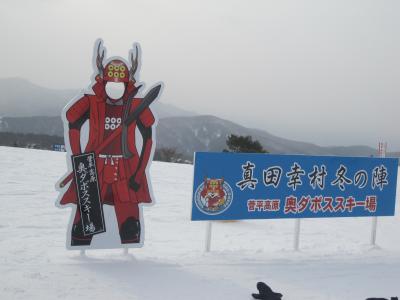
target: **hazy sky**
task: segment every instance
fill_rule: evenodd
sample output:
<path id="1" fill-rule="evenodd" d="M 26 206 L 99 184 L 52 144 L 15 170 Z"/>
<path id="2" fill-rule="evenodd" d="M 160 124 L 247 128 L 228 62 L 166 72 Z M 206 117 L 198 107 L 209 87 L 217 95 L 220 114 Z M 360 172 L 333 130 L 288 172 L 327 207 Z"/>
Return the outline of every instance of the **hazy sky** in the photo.
<path id="1" fill-rule="evenodd" d="M 374 147 L 380 139 L 387 141 L 391 150 L 400 150 L 399 122 L 400 108 L 400 1 L 304 0 L 280 1 L 256 0 L 158 0 L 69 1 L 63 0 L 0 0 L 0 78 L 16 76 L 26 78 L 37 84 L 52 88 L 86 88 L 93 70 L 91 63 L 94 40 L 99 37 L 103 38 L 109 56 L 118 55 L 126 57 L 133 42 L 140 42 L 142 49 L 142 67 L 140 79 L 149 85 L 161 79 L 166 84 L 162 100 L 199 113 L 211 114 L 232 120 L 249 127 L 256 127 L 287 138 L 312 142 L 322 145 L 366 144 Z"/>

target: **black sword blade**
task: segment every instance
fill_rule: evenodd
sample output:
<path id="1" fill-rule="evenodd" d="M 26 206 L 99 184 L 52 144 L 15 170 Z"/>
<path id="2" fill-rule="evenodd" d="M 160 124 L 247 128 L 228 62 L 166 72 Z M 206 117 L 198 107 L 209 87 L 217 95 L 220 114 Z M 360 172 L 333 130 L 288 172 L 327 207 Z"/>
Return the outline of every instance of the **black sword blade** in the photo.
<path id="1" fill-rule="evenodd" d="M 126 126 L 130 124 L 136 120 L 138 116 L 142 113 L 145 108 L 149 107 L 152 102 L 157 98 L 161 89 L 161 85 L 157 85 L 150 90 L 143 99 L 142 101 L 132 114 L 129 115 L 126 120 L 125 123 Z"/>

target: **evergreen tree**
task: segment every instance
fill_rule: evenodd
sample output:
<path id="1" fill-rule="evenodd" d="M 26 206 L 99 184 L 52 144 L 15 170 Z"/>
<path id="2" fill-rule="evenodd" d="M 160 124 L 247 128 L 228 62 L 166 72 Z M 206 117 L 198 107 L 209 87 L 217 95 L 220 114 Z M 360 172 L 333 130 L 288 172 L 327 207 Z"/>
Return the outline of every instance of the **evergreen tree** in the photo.
<path id="1" fill-rule="evenodd" d="M 268 153 L 268 151 L 263 148 L 261 144 L 258 140 L 253 140 L 251 136 L 242 136 L 231 134 L 227 139 L 226 143 L 228 148 L 229 149 L 224 149 L 224 152 L 251 153 Z"/>
<path id="2" fill-rule="evenodd" d="M 169 147 L 165 148 L 156 149 L 155 152 L 154 156 L 154 160 L 158 161 L 171 162 L 178 163 L 183 161 L 183 155 L 180 153 L 174 148 L 167 148 Z"/>

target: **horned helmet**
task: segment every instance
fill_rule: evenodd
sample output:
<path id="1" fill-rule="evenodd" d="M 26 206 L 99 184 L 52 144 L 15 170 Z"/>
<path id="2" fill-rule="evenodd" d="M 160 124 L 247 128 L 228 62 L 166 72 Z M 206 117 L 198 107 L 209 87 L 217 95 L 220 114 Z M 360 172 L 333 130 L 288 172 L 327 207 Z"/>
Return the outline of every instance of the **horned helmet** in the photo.
<path id="1" fill-rule="evenodd" d="M 128 69 L 126 65 L 123 61 L 116 59 L 111 61 L 105 66 L 105 67 L 103 71 L 103 79 L 108 82 L 108 81 L 117 82 L 128 82 L 129 80 L 129 74 Z"/>
<path id="2" fill-rule="evenodd" d="M 96 62 L 97 67 L 98 71 L 98 75 L 106 82 L 118 82 L 127 83 L 131 81 L 136 84 L 135 75 L 138 68 L 138 55 L 139 51 L 137 45 L 135 45 L 135 59 L 131 50 L 130 54 L 130 58 L 131 66 L 130 69 L 122 60 L 118 59 L 114 59 L 107 63 L 107 64 L 104 68 L 103 62 L 105 54 L 105 50 L 102 48 L 100 52 L 101 44 L 101 40 L 98 44 Z"/>

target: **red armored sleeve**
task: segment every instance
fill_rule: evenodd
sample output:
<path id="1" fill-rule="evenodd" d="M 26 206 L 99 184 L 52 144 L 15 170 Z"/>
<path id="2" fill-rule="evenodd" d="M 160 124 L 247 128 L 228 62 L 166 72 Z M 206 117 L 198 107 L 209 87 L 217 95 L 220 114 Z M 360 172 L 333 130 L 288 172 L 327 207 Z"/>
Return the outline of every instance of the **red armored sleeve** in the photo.
<path id="1" fill-rule="evenodd" d="M 74 123 L 80 119 L 89 109 L 89 99 L 85 94 L 84 96 L 75 102 L 67 111 L 66 116 L 69 123 Z"/>
<path id="2" fill-rule="evenodd" d="M 71 149 L 73 154 L 77 154 L 81 153 L 80 144 L 80 130 L 83 124 L 89 117 L 89 98 L 85 95 L 77 101 L 67 110 L 66 115 L 67 120 L 69 124 L 69 138 Z"/>
<path id="3" fill-rule="evenodd" d="M 139 118 L 137 122 L 137 126 L 142 136 L 143 142 L 138 164 L 136 169 L 133 175 L 130 180 L 135 191 L 141 184 L 144 177 L 146 168 L 149 162 L 152 149 L 153 145 L 152 134 L 152 125 L 154 124 L 155 120 L 154 116 L 149 108 L 145 108 L 139 116 Z"/>
<path id="4" fill-rule="evenodd" d="M 141 113 L 139 118 L 141 123 L 145 126 L 143 127 L 150 127 L 154 124 L 155 120 L 154 116 L 150 109 L 149 108 L 145 108 L 147 109 L 144 109 L 142 113 Z"/>
<path id="5" fill-rule="evenodd" d="M 149 161 L 153 144 L 152 137 L 152 128 L 150 127 L 146 127 L 140 122 L 137 123 L 138 127 L 140 132 L 141 132 L 143 140 L 143 143 L 138 165 L 135 174 L 135 179 L 137 183 L 141 182 L 147 165 Z"/>

